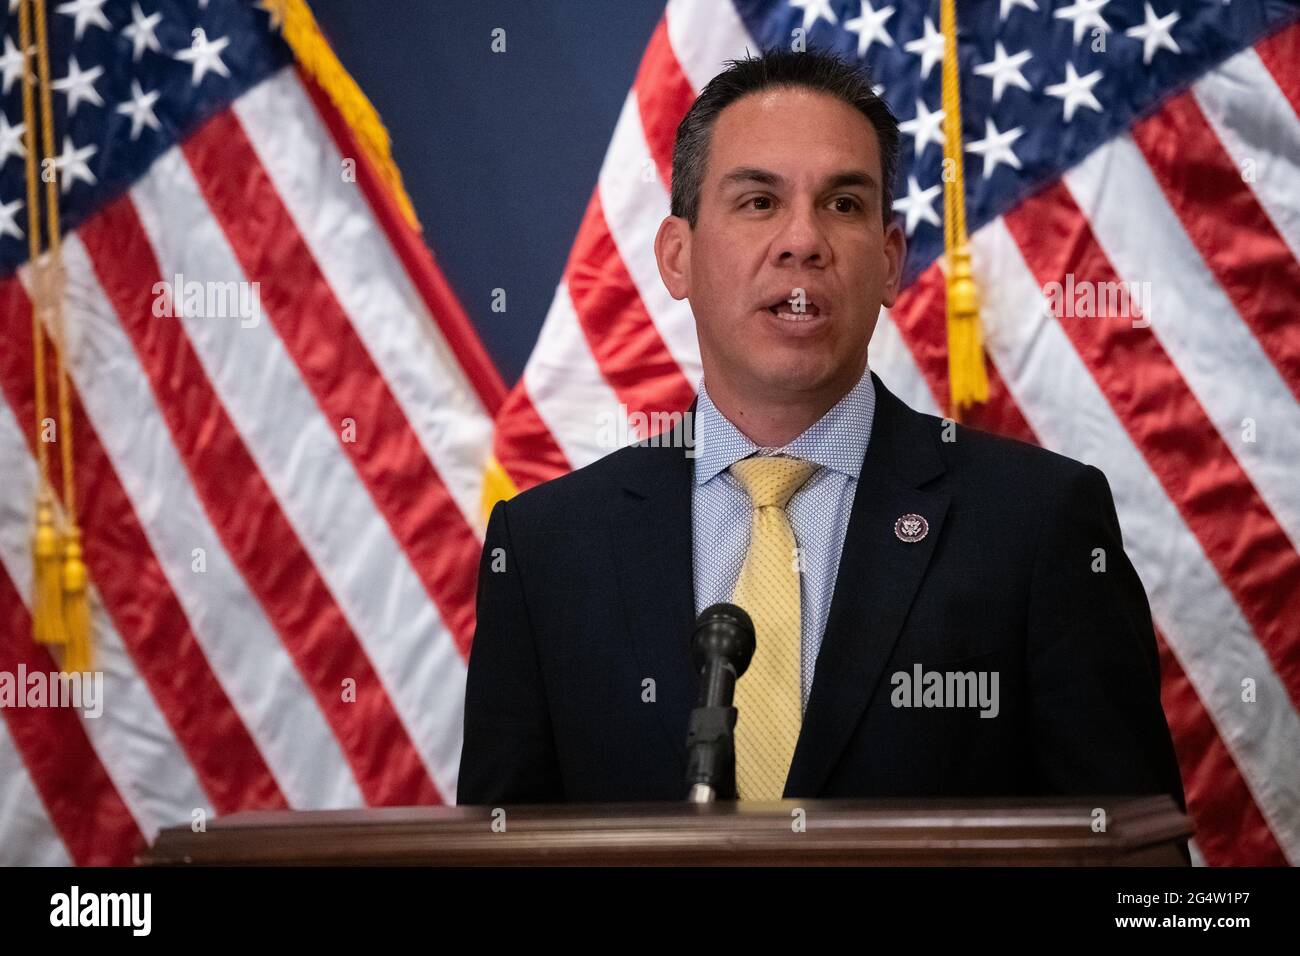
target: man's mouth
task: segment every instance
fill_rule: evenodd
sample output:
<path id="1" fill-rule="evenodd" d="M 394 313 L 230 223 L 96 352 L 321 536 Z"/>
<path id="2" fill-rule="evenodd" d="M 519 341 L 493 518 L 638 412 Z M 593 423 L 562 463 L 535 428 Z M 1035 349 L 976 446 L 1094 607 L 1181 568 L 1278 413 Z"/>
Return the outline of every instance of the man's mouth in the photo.
<path id="1" fill-rule="evenodd" d="M 796 322 L 808 322 L 821 315 L 820 307 L 816 303 L 809 301 L 800 302 L 793 299 L 787 300 L 783 299 L 769 305 L 767 310 L 772 314 L 783 321 Z"/>

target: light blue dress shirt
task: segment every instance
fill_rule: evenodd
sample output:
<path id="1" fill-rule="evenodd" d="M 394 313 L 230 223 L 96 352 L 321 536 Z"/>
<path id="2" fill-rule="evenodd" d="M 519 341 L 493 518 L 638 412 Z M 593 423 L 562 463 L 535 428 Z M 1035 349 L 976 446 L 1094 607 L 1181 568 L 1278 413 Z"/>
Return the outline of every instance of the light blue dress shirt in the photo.
<path id="1" fill-rule="evenodd" d="M 806 709 L 831 602 L 842 548 L 861 466 L 871 434 L 875 404 L 874 385 L 868 368 L 855 386 L 807 430 L 780 449 L 759 448 L 715 407 L 702 380 L 699 385 L 694 429 L 695 453 L 692 503 L 693 567 L 696 615 L 711 604 L 731 600 L 751 538 L 752 507 L 748 494 L 728 470 L 733 463 L 756 453 L 798 457 L 821 466 L 791 498 L 786 508 L 801 556 L 801 701 Z"/>

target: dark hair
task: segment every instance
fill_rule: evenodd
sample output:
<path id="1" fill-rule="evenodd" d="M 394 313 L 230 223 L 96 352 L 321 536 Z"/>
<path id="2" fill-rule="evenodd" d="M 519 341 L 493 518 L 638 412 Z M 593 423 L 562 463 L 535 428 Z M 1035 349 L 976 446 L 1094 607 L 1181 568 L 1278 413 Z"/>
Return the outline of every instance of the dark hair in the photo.
<path id="1" fill-rule="evenodd" d="M 865 70 L 831 53 L 820 51 L 792 52 L 776 48 L 748 58 L 726 61 L 727 68 L 709 81 L 677 128 L 672 161 L 671 212 L 695 227 L 713 127 L 722 110 L 744 96 L 770 88 L 798 87 L 828 94 L 857 109 L 874 127 L 880 145 L 882 216 L 887 227 L 892 218 L 893 186 L 898 164 L 899 137 L 897 120 L 885 102 L 874 93 Z"/>

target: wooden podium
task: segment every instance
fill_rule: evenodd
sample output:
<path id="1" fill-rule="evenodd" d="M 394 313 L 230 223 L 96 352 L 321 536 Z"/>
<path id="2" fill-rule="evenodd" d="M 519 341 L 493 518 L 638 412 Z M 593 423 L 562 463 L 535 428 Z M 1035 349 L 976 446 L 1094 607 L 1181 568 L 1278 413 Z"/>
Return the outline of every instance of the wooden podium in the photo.
<path id="1" fill-rule="evenodd" d="M 510 806 L 496 811 L 489 807 L 426 807 L 323 811 L 242 812 L 215 820 L 200 834 L 185 825 L 164 830 L 136 862 L 149 865 L 840 865 L 1186 865 L 1184 842 L 1191 825 L 1169 797 L 1139 797 L 879 801 L 875 800 L 786 800 L 768 803 L 635 803 Z M 1094 831 L 1095 808 L 1105 810 L 1105 831 Z"/>

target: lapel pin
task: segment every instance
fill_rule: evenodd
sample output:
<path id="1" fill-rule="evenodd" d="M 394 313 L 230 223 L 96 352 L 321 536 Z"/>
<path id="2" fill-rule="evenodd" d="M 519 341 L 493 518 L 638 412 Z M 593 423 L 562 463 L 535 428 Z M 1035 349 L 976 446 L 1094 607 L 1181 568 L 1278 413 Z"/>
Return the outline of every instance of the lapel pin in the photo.
<path id="1" fill-rule="evenodd" d="M 899 517 L 894 524 L 894 533 L 899 540 L 908 543 L 916 543 L 925 538 L 928 533 L 928 523 L 924 517 L 918 514 L 910 513 Z"/>

